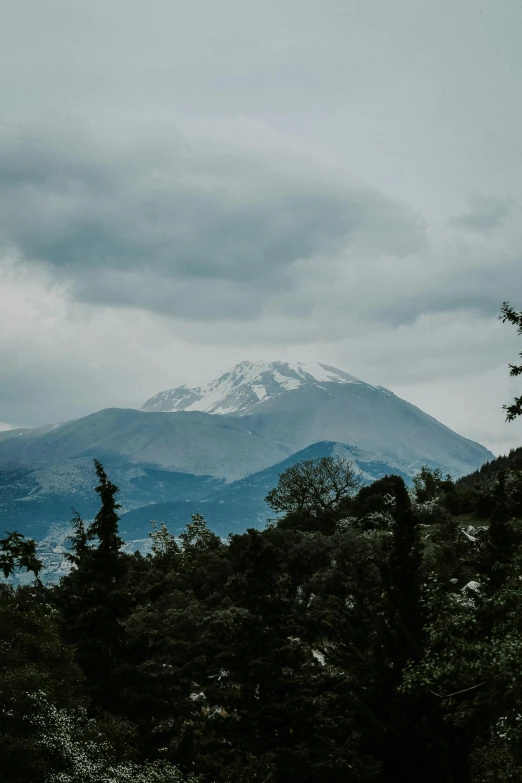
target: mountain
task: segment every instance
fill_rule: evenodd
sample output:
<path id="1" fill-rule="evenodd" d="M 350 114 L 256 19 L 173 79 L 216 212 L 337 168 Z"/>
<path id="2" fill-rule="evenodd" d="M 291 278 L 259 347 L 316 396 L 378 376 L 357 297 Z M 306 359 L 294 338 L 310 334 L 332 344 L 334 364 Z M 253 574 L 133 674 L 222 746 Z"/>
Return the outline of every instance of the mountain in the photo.
<path id="1" fill-rule="evenodd" d="M 410 474 L 426 463 L 456 477 L 469 473 L 494 456 L 482 446 L 457 434 L 415 406 L 398 397 L 384 387 L 368 384 L 339 369 L 319 363 L 242 362 L 221 377 L 202 387 L 193 389 L 183 386 L 157 394 L 143 405 L 142 410 L 179 414 L 180 411 L 205 411 L 219 418 L 239 422 L 255 435 L 292 452 L 324 440 L 347 443 L 381 456 L 386 461 L 396 462 Z"/>
<path id="2" fill-rule="evenodd" d="M 204 386 L 193 388 L 182 386 L 157 394 L 145 402 L 140 410 L 161 412 L 198 411 L 216 414 L 235 414 L 244 415 L 252 411 L 261 402 L 265 402 L 287 392 L 304 386 L 315 385 L 325 382 L 334 382 L 340 384 L 361 384 L 359 380 L 341 370 L 319 363 L 251 362 L 245 361 L 240 363 L 220 377 Z"/>

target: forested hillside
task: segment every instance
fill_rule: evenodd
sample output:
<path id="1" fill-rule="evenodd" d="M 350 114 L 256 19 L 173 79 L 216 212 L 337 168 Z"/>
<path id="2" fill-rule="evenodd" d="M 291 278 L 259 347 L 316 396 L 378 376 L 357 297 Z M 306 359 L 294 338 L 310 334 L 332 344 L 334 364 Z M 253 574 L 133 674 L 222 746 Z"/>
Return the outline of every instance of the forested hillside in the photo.
<path id="1" fill-rule="evenodd" d="M 501 471 L 487 471 L 487 482 L 453 481 L 436 470 L 422 469 L 409 492 L 400 476 L 391 475 L 361 488 L 349 461 L 331 456 L 290 466 L 266 498 L 279 518 L 264 529 L 219 539 L 198 514 L 176 540 L 162 524 L 152 529 L 152 554 L 124 554 L 118 528 L 117 489 L 96 462 L 100 511 L 88 527 L 77 514 L 68 557 L 74 566 L 58 585 L 0 586 L 0 782 L 5 783 L 85 783 L 198 781 L 202 783 L 368 781 L 484 782 L 522 779 L 521 675 L 522 527 L 522 470 L 515 460 L 499 463 Z M 5 577 L 20 568 L 39 573 L 33 543 L 13 533 L 0 542 Z"/>

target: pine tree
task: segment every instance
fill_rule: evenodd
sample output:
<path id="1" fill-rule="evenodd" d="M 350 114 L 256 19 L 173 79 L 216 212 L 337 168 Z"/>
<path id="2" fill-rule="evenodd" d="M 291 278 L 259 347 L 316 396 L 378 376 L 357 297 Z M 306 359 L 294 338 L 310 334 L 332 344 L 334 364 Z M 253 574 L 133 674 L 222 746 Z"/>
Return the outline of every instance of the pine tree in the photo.
<path id="1" fill-rule="evenodd" d="M 87 536 L 89 540 L 98 539 L 98 551 L 100 558 L 115 558 L 124 544 L 118 533 L 119 518 L 116 510 L 122 507 L 115 501 L 115 495 L 119 492 L 119 488 L 110 482 L 100 462 L 94 459 L 95 470 L 100 483 L 95 490 L 99 495 L 101 500 L 101 507 L 92 524 L 89 526 Z"/>
<path id="2" fill-rule="evenodd" d="M 122 656 L 123 638 L 122 621 L 129 612 L 130 600 L 125 593 L 124 584 L 128 557 L 120 551 L 124 541 L 119 537 L 117 511 L 120 507 L 115 500 L 118 489 L 108 478 L 101 464 L 95 460 L 94 465 L 99 481 L 96 491 L 100 496 L 101 506 L 93 522 L 86 528 L 79 514 L 75 511 L 74 522 L 74 531 L 71 537 L 72 551 L 69 555 L 74 567 L 68 575 L 62 579 L 57 592 L 59 606 L 62 614 L 65 639 L 76 646 L 78 661 L 86 676 L 87 688 L 95 703 L 108 709 L 117 709 L 119 697 L 115 674 L 118 659 Z"/>
<path id="3" fill-rule="evenodd" d="M 75 510 L 73 510 L 73 516 L 72 520 L 73 530 L 72 534 L 66 539 L 71 545 L 71 551 L 65 553 L 65 558 L 76 567 L 80 564 L 88 546 L 88 537 L 84 522 L 79 513 Z"/>

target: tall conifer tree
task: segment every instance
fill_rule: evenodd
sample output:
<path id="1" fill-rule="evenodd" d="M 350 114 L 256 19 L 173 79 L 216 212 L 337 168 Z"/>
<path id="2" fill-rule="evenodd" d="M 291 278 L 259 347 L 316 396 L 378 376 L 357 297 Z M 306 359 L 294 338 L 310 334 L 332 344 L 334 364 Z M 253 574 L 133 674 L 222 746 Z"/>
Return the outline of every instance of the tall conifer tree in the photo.
<path id="1" fill-rule="evenodd" d="M 64 621 L 64 637 L 76 646 L 78 661 L 86 676 L 86 684 L 95 703 L 108 709 L 117 709 L 118 693 L 115 674 L 117 662 L 122 653 L 123 633 L 122 621 L 128 612 L 129 604 L 123 585 L 127 564 L 127 557 L 121 551 L 123 543 L 118 530 L 119 519 L 117 511 L 120 507 L 115 498 L 119 490 L 108 478 L 101 464 L 95 460 L 95 468 L 99 481 L 96 491 L 101 498 L 101 508 L 93 521 L 86 529 L 79 515 L 75 514 L 70 559 L 76 567 L 62 580 L 58 589 L 58 598 Z"/>

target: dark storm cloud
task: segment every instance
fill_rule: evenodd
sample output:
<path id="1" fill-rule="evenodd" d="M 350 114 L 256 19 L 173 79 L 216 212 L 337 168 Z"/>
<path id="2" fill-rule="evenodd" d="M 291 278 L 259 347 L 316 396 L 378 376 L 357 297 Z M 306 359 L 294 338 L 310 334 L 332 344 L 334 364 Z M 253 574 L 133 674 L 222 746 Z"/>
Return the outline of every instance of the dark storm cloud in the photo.
<path id="1" fill-rule="evenodd" d="M 203 149 L 196 143 L 190 146 L 176 135 L 167 143 L 121 147 L 98 141 L 81 132 L 38 133 L 8 129 L 1 134 L 0 155 L 0 229 L 4 245 L 13 248 L 26 260 L 46 265 L 59 278 L 71 282 L 76 298 L 97 303 L 134 306 L 165 312 L 212 317 L 249 314 L 249 293 L 278 291 L 292 285 L 288 271 L 295 262 L 321 256 L 335 256 L 355 245 L 369 255 L 382 253 L 401 258 L 425 247 L 424 227 L 418 216 L 405 206 L 371 189 L 353 188 L 313 171 L 314 161 L 303 160 L 304 173 L 287 165 L 283 153 L 269 161 L 219 148 Z M 210 285 L 214 296 L 205 297 L 204 284 Z"/>

